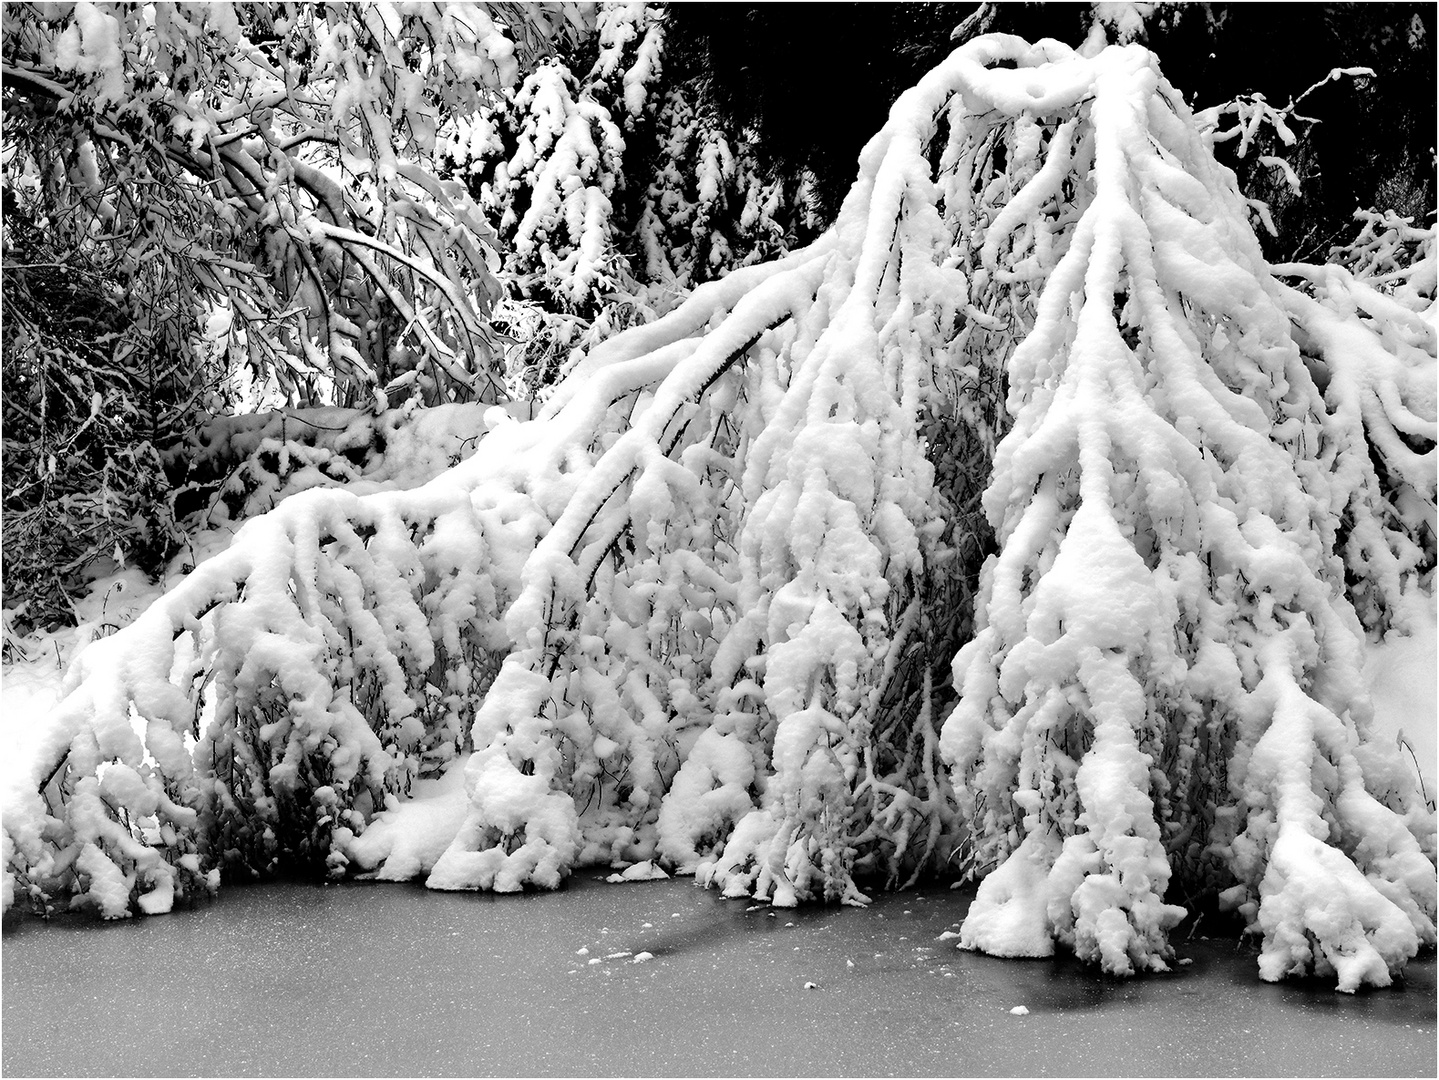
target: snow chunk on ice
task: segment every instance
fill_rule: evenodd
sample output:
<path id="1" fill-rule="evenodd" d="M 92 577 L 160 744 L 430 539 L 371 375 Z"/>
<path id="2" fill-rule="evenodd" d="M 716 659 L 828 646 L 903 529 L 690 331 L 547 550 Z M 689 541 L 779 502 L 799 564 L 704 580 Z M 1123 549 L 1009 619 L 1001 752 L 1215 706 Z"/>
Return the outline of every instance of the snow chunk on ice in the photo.
<path id="1" fill-rule="evenodd" d="M 71 907 L 80 907 L 87 903 L 97 906 L 102 917 L 108 920 L 129 917 L 129 898 L 130 884 L 116 866 L 95 844 L 87 842 L 82 848 L 75 865 L 78 870 L 88 876 L 90 883 L 89 890 L 71 900 Z"/>
<path id="2" fill-rule="evenodd" d="M 353 863 L 366 870 L 378 867 L 376 879 L 388 881 L 405 881 L 429 873 L 458 833 L 466 815 L 468 804 L 464 784 L 464 759 L 459 759 L 438 779 L 417 781 L 412 788 L 412 797 L 377 815 L 362 834 L 345 843 L 345 853 Z"/>
<path id="3" fill-rule="evenodd" d="M 982 881 L 961 930 L 960 947 L 1003 957 L 1042 957 L 1054 955 L 1054 944 L 1047 912 L 1048 898 L 1047 877 L 1055 855 L 1043 834 L 1031 833 L 1008 859 Z"/>
<path id="4" fill-rule="evenodd" d="M 1026 1006 L 1020 1005 L 1012 1008 L 1008 1011 L 1013 1015 L 1022 1016 L 1029 1014 L 1030 1010 Z"/>
<path id="5" fill-rule="evenodd" d="M 605 878 L 605 882 L 614 883 L 668 879 L 670 875 L 650 860 L 646 860 L 631 865 L 622 872 L 609 875 Z"/>

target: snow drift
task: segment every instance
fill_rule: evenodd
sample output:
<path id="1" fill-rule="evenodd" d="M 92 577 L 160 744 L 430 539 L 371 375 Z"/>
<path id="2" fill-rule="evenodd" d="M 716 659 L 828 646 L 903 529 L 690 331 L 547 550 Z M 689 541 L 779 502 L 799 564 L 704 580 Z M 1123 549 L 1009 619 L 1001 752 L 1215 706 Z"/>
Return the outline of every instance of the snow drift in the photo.
<path id="1" fill-rule="evenodd" d="M 421 488 L 389 493 L 301 492 L 254 522 L 131 626 L 86 650 L 46 728 L 23 795 L 4 808 L 5 901 L 66 897 L 110 917 L 160 909 L 227 872 L 307 860 L 470 890 L 556 886 L 576 864 L 658 862 L 738 896 L 864 902 L 863 882 L 897 885 L 949 863 L 985 877 L 961 943 L 1003 955 L 1042 955 L 1059 943 L 1117 973 L 1165 967 L 1180 900 L 1218 894 L 1264 936 L 1261 974 L 1333 973 L 1341 989 L 1386 982 L 1434 931 L 1433 823 L 1393 746 L 1371 738 L 1360 647 L 1366 630 L 1401 632 L 1403 590 L 1432 589 L 1435 424 L 1432 233 L 1398 289 L 1340 270 L 1266 266 L 1231 174 L 1215 164 L 1206 132 L 1142 47 L 1088 50 L 991 35 L 966 44 L 904 96 L 860 160 L 860 175 L 834 227 L 814 246 L 702 287 L 670 316 L 602 343 L 578 363 L 532 422 L 495 418 L 473 457 Z M 415 820 L 446 823 L 446 843 L 403 843 L 397 821 L 409 792 L 465 755 L 463 802 Z"/>

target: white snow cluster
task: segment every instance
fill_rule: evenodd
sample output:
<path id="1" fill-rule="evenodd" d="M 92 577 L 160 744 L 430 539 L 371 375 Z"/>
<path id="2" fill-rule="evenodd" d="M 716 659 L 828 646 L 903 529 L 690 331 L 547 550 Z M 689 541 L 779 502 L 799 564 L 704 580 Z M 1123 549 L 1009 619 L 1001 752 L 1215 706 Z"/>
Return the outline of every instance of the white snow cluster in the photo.
<path id="1" fill-rule="evenodd" d="M 809 248 L 702 286 L 670 315 L 607 340 L 581 357 L 532 422 L 494 421 L 472 457 L 424 486 L 373 494 L 321 489 L 286 498 L 135 622 L 82 654 L 30 770 L 27 795 L 5 806 L 6 897 L 69 894 L 111 916 L 165 906 L 204 870 L 307 857 L 449 889 L 553 887 L 577 864 L 670 868 L 779 907 L 822 898 L 864 903 L 859 881 L 902 882 L 958 853 L 983 880 L 960 942 L 999 955 L 1045 955 L 1058 943 L 1116 973 L 1166 968 L 1180 895 L 1218 891 L 1264 938 L 1261 974 L 1334 973 L 1341 989 L 1386 982 L 1435 932 L 1434 824 L 1392 742 L 1374 737 L 1361 663 L 1365 632 L 1412 630 L 1404 597 L 1432 597 L 1435 404 L 1432 268 L 1385 285 L 1358 271 L 1266 266 L 1239 195 L 1185 103 L 1138 45 L 1085 50 L 991 35 L 968 42 L 903 97 L 861 158 L 859 178 L 831 231 Z M 427 816 L 406 799 L 467 752 L 459 791 L 449 771 Z M 973 591 L 965 582 L 987 528 L 998 542 Z M 949 661 L 957 703 L 944 718 Z"/>
<path id="2" fill-rule="evenodd" d="M 486 415 L 494 407 L 476 403 L 453 403 L 424 407 L 413 396 L 396 408 L 382 410 L 322 407 L 217 416 L 198 426 L 161 454 L 167 472 L 198 508 L 189 514 L 210 529 L 264 513 L 288 495 L 313 488 L 342 486 L 356 494 L 420 486 L 471 455 L 488 426 Z M 511 402 L 500 413 L 527 416 L 527 403 Z"/>

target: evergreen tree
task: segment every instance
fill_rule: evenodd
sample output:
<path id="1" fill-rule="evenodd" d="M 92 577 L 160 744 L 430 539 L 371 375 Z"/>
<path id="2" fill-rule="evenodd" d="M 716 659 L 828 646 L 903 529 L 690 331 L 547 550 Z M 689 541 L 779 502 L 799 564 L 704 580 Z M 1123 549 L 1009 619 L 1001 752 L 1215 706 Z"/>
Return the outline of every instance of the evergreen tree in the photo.
<path id="1" fill-rule="evenodd" d="M 496 107 L 476 114 L 452 133 L 449 149 L 453 171 L 465 178 L 503 242 L 506 293 L 494 315 L 519 345 L 510 356 L 510 384 L 521 397 L 545 391 L 569 358 L 617 331 L 667 312 L 694 287 L 733 269 L 787 250 L 811 235 L 806 210 L 807 179 L 762 179 L 748 142 L 720 124 L 707 87 L 687 68 L 685 51 L 671 48 L 673 14 L 656 4 L 618 3 L 601 6 L 594 29 L 573 48 L 539 66 Z"/>

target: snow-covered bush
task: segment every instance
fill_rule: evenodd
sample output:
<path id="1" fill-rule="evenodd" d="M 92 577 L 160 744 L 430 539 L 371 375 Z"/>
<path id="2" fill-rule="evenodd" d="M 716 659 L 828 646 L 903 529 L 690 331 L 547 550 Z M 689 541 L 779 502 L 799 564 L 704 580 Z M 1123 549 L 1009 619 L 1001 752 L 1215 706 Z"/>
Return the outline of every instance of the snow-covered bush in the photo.
<path id="1" fill-rule="evenodd" d="M 1324 265 L 1286 264 L 1273 267 L 1279 276 L 1297 279 L 1301 288 L 1286 290 L 1285 303 L 1295 323 L 1296 337 L 1308 352 L 1324 358 L 1315 376 L 1329 410 L 1334 437 L 1318 454 L 1330 479 L 1328 514 L 1339 532 L 1335 540 L 1344 559 L 1348 594 L 1366 628 L 1380 633 L 1393 625 L 1408 630 L 1397 597 L 1417 580 L 1431 575 L 1436 563 L 1436 467 L 1435 306 L 1436 256 L 1434 223 L 1423 229 L 1390 213 L 1360 212 L 1363 228 L 1354 242 L 1335 251 L 1333 262 Z"/>
<path id="2" fill-rule="evenodd" d="M 1432 448 L 1382 449 L 1390 429 L 1432 439 L 1434 401 L 1411 371 L 1434 370 L 1433 336 L 1396 328 L 1361 289 L 1370 319 L 1341 318 L 1342 300 L 1285 286 L 1266 267 L 1231 173 L 1218 167 L 1192 114 L 1140 46 L 1091 50 L 990 35 L 968 42 L 896 103 L 832 229 L 811 246 L 701 286 L 672 313 L 589 349 L 529 423 L 494 421 L 473 457 L 421 488 L 368 495 L 318 490 L 287 498 L 134 623 L 84 652 L 29 775 L 32 793 L 5 808 L 6 895 L 71 896 L 119 916 L 132 896 L 155 908 L 206 869 L 305 858 L 421 876 L 435 888 L 553 887 L 579 863 L 660 861 L 734 895 L 862 902 L 864 882 L 899 884 L 963 851 L 964 869 L 986 876 L 962 934 L 965 945 L 1005 954 L 1044 954 L 1058 941 L 1113 972 L 1160 968 L 1189 890 L 1219 891 L 1266 939 L 1260 973 L 1337 972 L 1340 988 L 1385 981 L 1434 933 L 1435 867 L 1419 843 L 1427 819 L 1395 754 L 1371 741 L 1359 657 L 1364 630 L 1349 592 L 1356 581 L 1376 628 L 1410 591 L 1432 587 Z M 410 784 L 470 748 L 453 838 L 390 866 L 363 833 L 394 821 Z M 1384 363 L 1361 388 L 1344 366 L 1358 341 Z M 1382 559 L 1340 519 L 1377 530 L 1393 560 Z M 1353 462 L 1370 439 L 1385 468 L 1365 474 Z"/>

